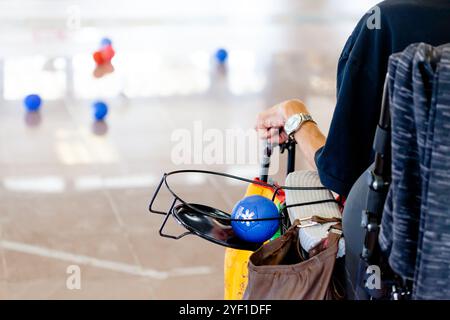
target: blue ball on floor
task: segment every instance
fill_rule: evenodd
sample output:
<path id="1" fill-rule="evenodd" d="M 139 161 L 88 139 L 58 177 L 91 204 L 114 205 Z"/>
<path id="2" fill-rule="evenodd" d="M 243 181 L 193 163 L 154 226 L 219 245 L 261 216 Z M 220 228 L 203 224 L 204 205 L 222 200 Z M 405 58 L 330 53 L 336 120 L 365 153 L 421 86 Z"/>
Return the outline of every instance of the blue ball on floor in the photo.
<path id="1" fill-rule="evenodd" d="M 219 49 L 218 49 L 215 55 L 215 56 L 217 60 L 220 64 L 224 64 L 226 61 L 228 57 L 228 53 L 225 49 L 221 48 Z"/>
<path id="2" fill-rule="evenodd" d="M 264 197 L 256 195 L 246 197 L 237 203 L 232 212 L 231 218 L 239 221 L 232 220 L 231 225 L 236 235 L 242 240 L 254 243 L 262 243 L 271 238 L 277 231 L 280 225 L 280 215 L 277 206 L 270 200 Z M 267 219 L 272 218 L 271 220 L 250 221 L 256 219 Z"/>
<path id="3" fill-rule="evenodd" d="M 103 37 L 100 44 L 101 48 L 102 48 L 112 45 L 112 43 L 111 39 L 105 37 L 104 39 Z"/>
<path id="4" fill-rule="evenodd" d="M 42 100 L 40 96 L 36 94 L 31 94 L 27 96 L 26 96 L 23 102 L 26 109 L 30 112 L 35 112 L 39 110 L 42 103 Z"/>
<path id="5" fill-rule="evenodd" d="M 94 110 L 94 117 L 96 121 L 103 121 L 108 112 L 108 108 L 107 104 L 102 101 L 95 101 L 92 106 Z"/>

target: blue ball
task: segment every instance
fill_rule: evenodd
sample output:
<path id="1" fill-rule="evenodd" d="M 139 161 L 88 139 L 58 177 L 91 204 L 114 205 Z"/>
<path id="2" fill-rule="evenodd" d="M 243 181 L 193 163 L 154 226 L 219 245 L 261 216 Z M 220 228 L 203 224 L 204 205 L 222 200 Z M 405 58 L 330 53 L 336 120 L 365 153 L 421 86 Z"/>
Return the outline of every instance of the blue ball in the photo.
<path id="1" fill-rule="evenodd" d="M 246 197 L 237 203 L 233 210 L 231 218 L 241 221 L 236 221 L 232 220 L 231 223 L 233 230 L 238 237 L 243 240 L 254 243 L 261 243 L 271 238 L 276 233 L 280 226 L 279 213 L 277 206 L 270 200 L 264 197 L 256 195 Z M 275 218 L 271 220 L 251 221 L 252 219 Z"/>
<path id="2" fill-rule="evenodd" d="M 106 46 L 112 45 L 112 43 L 111 39 L 105 37 L 104 39 L 103 37 L 100 44 L 101 48 L 108 47 Z"/>
<path id="3" fill-rule="evenodd" d="M 218 62 L 222 64 L 226 62 L 228 56 L 228 52 L 225 49 L 221 48 L 222 49 L 218 49 L 215 56 Z"/>
<path id="4" fill-rule="evenodd" d="M 108 108 L 107 104 L 101 101 L 96 101 L 98 102 L 93 103 L 94 115 L 95 120 L 100 121 L 104 119 L 108 112 Z"/>
<path id="5" fill-rule="evenodd" d="M 41 105 L 42 101 L 39 95 L 35 94 L 31 94 L 27 96 L 26 96 L 23 103 L 24 103 L 24 105 L 28 111 L 33 112 L 38 111 Z"/>

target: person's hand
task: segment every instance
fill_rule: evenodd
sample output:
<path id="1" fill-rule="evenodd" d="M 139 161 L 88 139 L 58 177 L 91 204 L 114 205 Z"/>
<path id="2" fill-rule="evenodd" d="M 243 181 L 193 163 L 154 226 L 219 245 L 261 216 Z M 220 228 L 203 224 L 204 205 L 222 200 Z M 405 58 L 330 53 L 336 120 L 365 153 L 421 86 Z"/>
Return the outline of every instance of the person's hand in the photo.
<path id="1" fill-rule="evenodd" d="M 268 139 L 272 143 L 284 143 L 288 138 L 287 134 L 284 131 L 284 125 L 287 119 L 291 116 L 298 113 L 309 113 L 303 102 L 295 99 L 296 100 L 289 100 L 278 104 L 258 114 L 255 128 L 258 132 L 261 139 Z"/>

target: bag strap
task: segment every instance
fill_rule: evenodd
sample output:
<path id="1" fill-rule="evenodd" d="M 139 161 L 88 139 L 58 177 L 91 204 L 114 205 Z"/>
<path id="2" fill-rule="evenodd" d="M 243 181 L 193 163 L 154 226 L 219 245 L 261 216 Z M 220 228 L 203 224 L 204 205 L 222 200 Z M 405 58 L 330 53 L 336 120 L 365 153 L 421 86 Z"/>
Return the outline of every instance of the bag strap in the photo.
<path id="1" fill-rule="evenodd" d="M 318 216 L 310 216 L 312 217 L 308 217 L 297 219 L 296 219 L 292 225 L 292 228 L 297 228 L 295 227 L 301 228 L 305 228 L 313 226 L 319 224 L 323 224 L 332 222 L 341 223 L 342 219 L 340 218 L 335 217 L 331 218 L 327 218 Z"/>
<path id="2" fill-rule="evenodd" d="M 321 224 L 323 224 L 333 222 L 339 223 L 343 220 L 340 218 L 335 217 L 331 218 L 326 218 L 318 216 L 312 216 L 311 219 L 311 221 Z"/>
<path id="3" fill-rule="evenodd" d="M 337 241 L 342 235 L 342 225 L 341 223 L 342 219 L 340 218 L 335 217 L 331 218 L 327 218 L 318 216 L 313 216 L 309 218 L 297 219 L 296 219 L 292 225 L 291 230 L 297 227 L 309 227 L 318 224 L 322 224 L 336 222 L 336 224 L 330 226 L 329 230 L 328 231 L 328 238 L 332 238 L 333 240 L 336 236 L 338 236 Z M 307 224 L 302 226 L 302 221 L 310 221 L 313 223 Z"/>
<path id="4" fill-rule="evenodd" d="M 333 246 L 338 246 L 339 241 L 343 234 L 342 229 L 341 219 L 337 218 L 324 218 L 318 217 L 322 224 L 324 223 L 333 222 L 337 221 L 337 223 L 333 225 L 329 228 L 327 237 L 321 240 L 317 245 L 310 249 L 308 253 L 311 258 L 324 250 Z"/>

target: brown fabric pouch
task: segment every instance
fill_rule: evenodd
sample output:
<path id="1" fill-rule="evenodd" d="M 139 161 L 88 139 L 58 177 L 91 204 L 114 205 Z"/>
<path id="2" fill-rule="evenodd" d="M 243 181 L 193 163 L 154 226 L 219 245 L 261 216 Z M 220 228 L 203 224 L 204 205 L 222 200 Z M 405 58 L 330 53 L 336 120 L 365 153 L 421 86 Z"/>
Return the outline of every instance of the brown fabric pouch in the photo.
<path id="1" fill-rule="evenodd" d="M 248 284 L 243 299 L 250 300 L 318 300 L 331 299 L 335 296 L 333 292 L 332 276 L 338 250 L 338 243 L 342 233 L 340 222 L 332 226 L 327 238 L 309 252 L 310 259 L 305 260 L 300 248 L 298 233 L 299 222 L 297 220 L 290 229 L 282 236 L 264 245 L 250 256 L 248 268 Z M 322 223 L 331 222 L 327 219 L 318 218 Z"/>

